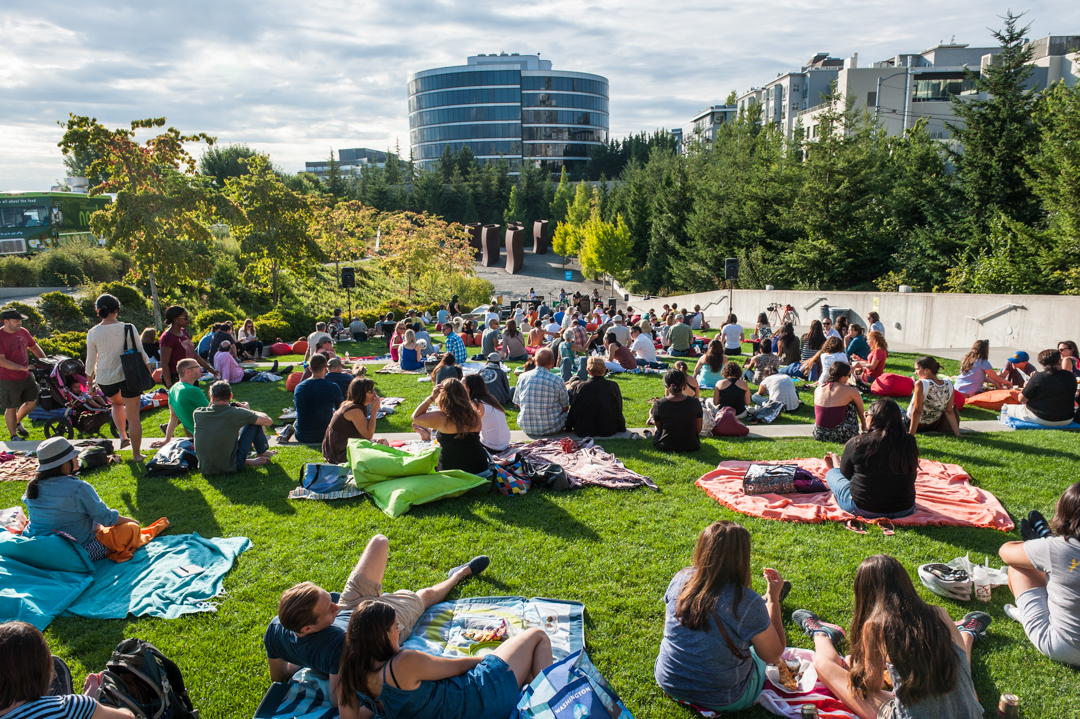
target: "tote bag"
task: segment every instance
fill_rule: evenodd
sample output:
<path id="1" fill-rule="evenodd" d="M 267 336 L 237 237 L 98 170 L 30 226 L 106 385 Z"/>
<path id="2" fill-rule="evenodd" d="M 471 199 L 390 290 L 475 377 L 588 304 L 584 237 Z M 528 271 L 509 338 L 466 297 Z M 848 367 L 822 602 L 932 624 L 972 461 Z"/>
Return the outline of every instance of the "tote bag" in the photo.
<path id="1" fill-rule="evenodd" d="M 125 324 L 124 351 L 121 355 L 121 364 L 124 374 L 124 382 L 130 394 L 135 393 L 141 394 L 151 388 L 156 384 L 143 358 L 138 341 L 135 336 L 134 327 L 130 324 Z M 131 347 L 129 350 L 128 344 L 129 336 L 131 341 Z"/>

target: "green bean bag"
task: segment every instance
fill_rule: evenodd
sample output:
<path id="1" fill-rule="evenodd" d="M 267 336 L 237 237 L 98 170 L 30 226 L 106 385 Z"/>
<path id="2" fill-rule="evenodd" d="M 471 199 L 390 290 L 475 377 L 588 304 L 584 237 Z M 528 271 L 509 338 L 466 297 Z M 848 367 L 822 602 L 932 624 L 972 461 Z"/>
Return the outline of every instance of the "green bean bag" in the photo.
<path id="1" fill-rule="evenodd" d="M 348 462 L 353 471 L 354 479 L 358 488 L 366 489 L 371 485 L 395 478 L 432 474 L 438 463 L 440 450 L 437 446 L 418 454 L 412 454 L 403 450 L 386 446 L 363 439 L 351 439 L 348 444 Z"/>
<path id="2" fill-rule="evenodd" d="M 488 485 L 490 480 L 458 470 L 446 470 L 438 473 L 388 479 L 369 485 L 365 489 L 372 497 L 376 505 L 391 517 L 397 517 L 407 512 L 415 505 L 424 504 L 445 498 L 457 497 L 475 488 Z"/>

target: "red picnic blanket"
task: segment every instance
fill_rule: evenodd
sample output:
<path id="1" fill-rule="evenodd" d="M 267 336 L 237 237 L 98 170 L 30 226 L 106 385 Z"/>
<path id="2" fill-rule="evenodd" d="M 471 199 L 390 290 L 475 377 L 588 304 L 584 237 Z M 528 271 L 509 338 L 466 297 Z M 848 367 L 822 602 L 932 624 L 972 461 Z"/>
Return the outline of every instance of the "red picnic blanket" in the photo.
<path id="1" fill-rule="evenodd" d="M 1013 530 L 1014 522 L 994 495 L 971 485 L 971 478 L 961 466 L 920 459 L 916 484 L 916 511 L 911 515 L 890 521 L 897 526 L 917 526 L 922 525 L 987 527 L 1007 532 Z M 743 514 L 777 520 L 816 523 L 827 521 L 846 521 L 855 517 L 839 508 L 831 492 L 804 494 L 773 494 L 745 495 L 742 490 L 743 477 L 750 464 L 795 464 L 823 480 L 827 469 L 823 459 L 793 459 L 764 462 L 726 461 L 697 480 L 696 484 L 719 503 Z"/>

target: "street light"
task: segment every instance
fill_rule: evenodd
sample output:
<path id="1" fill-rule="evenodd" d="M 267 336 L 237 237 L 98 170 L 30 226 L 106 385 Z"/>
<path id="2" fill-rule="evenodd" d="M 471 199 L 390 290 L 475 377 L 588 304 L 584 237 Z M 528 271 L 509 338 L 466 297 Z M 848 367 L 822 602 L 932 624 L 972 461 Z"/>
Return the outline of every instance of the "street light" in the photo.
<path id="1" fill-rule="evenodd" d="M 910 65 L 908 65 L 903 72 L 894 73 L 887 76 L 879 76 L 877 80 L 877 90 L 875 94 L 875 124 L 878 124 L 880 116 L 880 95 L 883 81 L 892 77 L 902 75 L 906 75 L 910 76 Z M 906 130 L 907 106 L 907 97 L 905 97 L 904 129 Z"/>

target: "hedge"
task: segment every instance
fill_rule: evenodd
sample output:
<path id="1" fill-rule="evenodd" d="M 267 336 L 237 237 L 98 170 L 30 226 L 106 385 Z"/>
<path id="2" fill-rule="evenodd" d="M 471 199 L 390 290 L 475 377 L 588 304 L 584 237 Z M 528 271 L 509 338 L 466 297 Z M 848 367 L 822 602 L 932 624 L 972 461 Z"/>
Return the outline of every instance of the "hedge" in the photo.
<path id="1" fill-rule="evenodd" d="M 88 322 L 81 308 L 74 298 L 61 292 L 50 292 L 40 296 L 39 307 L 52 333 L 62 333 L 80 331 L 85 332 L 88 328 Z"/>
<path id="2" fill-rule="evenodd" d="M 47 355 L 64 355 L 85 361 L 87 344 L 85 332 L 74 331 L 56 334 L 51 337 L 37 340 L 38 344 Z"/>
<path id="3" fill-rule="evenodd" d="M 210 329 L 215 324 L 228 322 L 232 322 L 235 329 L 238 322 L 237 317 L 230 313 L 224 310 L 214 309 L 210 309 L 199 313 L 194 320 L 195 331 L 201 334 Z"/>
<path id="4" fill-rule="evenodd" d="M 299 336 L 294 334 L 291 324 L 284 319 L 279 311 L 275 310 L 254 319 L 256 333 L 260 341 L 267 345 L 274 343 L 279 339 L 290 344 Z"/>
<path id="5" fill-rule="evenodd" d="M 11 309 L 15 309 L 27 317 L 27 319 L 23 321 L 22 326 L 29 331 L 31 335 L 36 337 L 41 333 L 45 326 L 45 319 L 36 307 L 15 301 L 8 304 L 3 307 L 4 310 Z"/>

